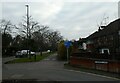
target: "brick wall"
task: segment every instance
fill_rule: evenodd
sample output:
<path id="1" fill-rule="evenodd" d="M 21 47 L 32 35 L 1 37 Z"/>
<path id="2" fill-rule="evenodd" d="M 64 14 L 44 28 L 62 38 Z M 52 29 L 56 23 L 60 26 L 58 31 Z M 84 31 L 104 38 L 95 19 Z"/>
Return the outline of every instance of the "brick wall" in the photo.
<path id="1" fill-rule="evenodd" d="M 110 61 L 109 64 L 109 71 L 112 72 L 119 72 L 120 74 L 120 62 Z"/>
<path id="2" fill-rule="evenodd" d="M 87 58 L 79 57 L 71 56 L 70 59 L 70 64 L 76 66 L 87 68 L 100 70 L 112 72 L 120 73 L 120 61 L 114 61 L 102 60 Z M 94 63 L 97 61 L 98 61 L 98 63 Z M 102 63 L 99 63 L 100 62 Z"/>
<path id="3" fill-rule="evenodd" d="M 70 60 L 70 64 L 73 65 L 79 66 L 87 68 L 94 68 L 95 66 L 94 65 L 94 61 L 89 59 L 82 58 L 78 57 L 71 57 Z"/>

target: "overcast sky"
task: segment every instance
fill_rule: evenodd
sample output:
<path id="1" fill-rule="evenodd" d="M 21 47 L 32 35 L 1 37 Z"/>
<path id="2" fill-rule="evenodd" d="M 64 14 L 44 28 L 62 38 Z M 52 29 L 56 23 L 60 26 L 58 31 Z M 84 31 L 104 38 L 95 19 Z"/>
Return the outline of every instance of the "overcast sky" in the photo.
<path id="1" fill-rule="evenodd" d="M 50 26 L 51 29 L 58 30 L 65 39 L 70 39 L 68 40 L 74 39 L 78 39 L 82 37 L 86 37 L 98 29 L 98 26 L 96 25 L 100 25 L 100 24 L 103 19 L 103 18 L 107 18 L 106 21 L 107 24 L 117 19 L 118 17 L 118 2 L 93 2 L 95 1 L 89 2 L 83 2 L 78 1 L 76 2 L 72 1 L 58 0 L 53 0 L 51 1 L 45 2 L 39 1 L 41 2 L 3 2 L 2 5 L 2 18 L 6 19 L 7 20 L 11 20 L 13 24 L 17 24 L 21 22 L 23 18 L 26 14 L 26 11 L 25 4 L 29 4 L 30 8 L 30 14 L 33 18 L 33 19 L 37 21 L 41 24 Z"/>

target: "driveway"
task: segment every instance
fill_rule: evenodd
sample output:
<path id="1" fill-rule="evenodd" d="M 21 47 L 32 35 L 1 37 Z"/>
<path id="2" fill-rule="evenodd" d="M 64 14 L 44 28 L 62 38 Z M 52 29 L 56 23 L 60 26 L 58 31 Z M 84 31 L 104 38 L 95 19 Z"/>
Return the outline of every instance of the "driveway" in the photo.
<path id="1" fill-rule="evenodd" d="M 30 79 L 38 81 L 118 81 L 119 79 L 108 77 L 97 75 L 89 73 L 82 72 L 80 71 L 76 71 L 72 70 L 64 69 L 64 63 L 66 62 L 62 61 L 57 61 L 56 59 L 56 55 L 58 54 L 54 54 L 49 57 L 39 62 L 25 63 L 8 64 L 4 64 L 3 69 L 3 79 Z"/>

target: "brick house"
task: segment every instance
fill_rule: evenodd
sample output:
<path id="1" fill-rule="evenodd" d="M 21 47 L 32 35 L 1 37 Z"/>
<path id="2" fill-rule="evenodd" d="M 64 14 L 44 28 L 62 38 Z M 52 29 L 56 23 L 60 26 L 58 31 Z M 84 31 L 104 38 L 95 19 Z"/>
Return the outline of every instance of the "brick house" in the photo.
<path id="1" fill-rule="evenodd" d="M 87 48 L 88 46 L 87 50 L 92 52 L 101 53 L 106 53 L 111 54 L 116 53 L 120 53 L 120 19 L 118 19 L 110 23 L 106 26 L 103 26 L 99 27 L 98 31 L 95 32 L 86 38 L 87 39 L 86 44 L 87 42 Z"/>

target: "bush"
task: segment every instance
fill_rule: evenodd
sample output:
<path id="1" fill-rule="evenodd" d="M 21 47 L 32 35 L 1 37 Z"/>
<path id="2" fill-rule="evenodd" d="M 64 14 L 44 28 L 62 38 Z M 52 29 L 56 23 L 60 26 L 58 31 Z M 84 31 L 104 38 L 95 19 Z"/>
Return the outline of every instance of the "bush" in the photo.
<path id="1" fill-rule="evenodd" d="M 67 49 L 64 44 L 64 41 L 61 41 L 58 45 L 58 57 L 57 55 L 58 60 L 67 60 Z M 69 49 L 69 57 L 71 54 L 72 46 L 70 46 Z"/>
<path id="2" fill-rule="evenodd" d="M 63 41 L 59 43 L 58 46 L 58 54 L 57 58 L 60 60 L 66 60 L 67 58 L 66 54 L 67 56 L 66 47 L 64 45 L 64 41 Z"/>

